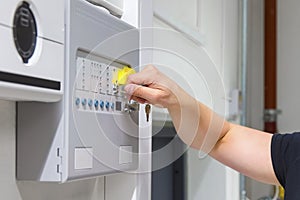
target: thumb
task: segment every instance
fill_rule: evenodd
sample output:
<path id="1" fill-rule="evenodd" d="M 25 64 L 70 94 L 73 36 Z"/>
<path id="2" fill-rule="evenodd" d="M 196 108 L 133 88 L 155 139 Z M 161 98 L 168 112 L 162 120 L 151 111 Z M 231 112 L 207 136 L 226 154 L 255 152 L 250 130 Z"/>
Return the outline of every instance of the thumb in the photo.
<path id="1" fill-rule="evenodd" d="M 147 102 L 147 100 L 141 97 L 137 96 L 136 92 L 137 94 L 139 90 L 142 89 L 142 86 L 134 84 L 129 84 L 125 86 L 124 89 L 127 94 L 127 98 L 130 100 L 131 99 L 143 104 Z"/>
<path id="2" fill-rule="evenodd" d="M 128 96 L 128 98 L 131 98 L 133 94 L 138 87 L 141 87 L 139 85 L 133 84 L 127 84 L 124 88 L 124 89 Z"/>
<path id="3" fill-rule="evenodd" d="M 143 86 L 134 84 L 129 84 L 125 86 L 125 90 L 131 99 L 137 100 L 137 101 L 145 103 L 146 102 L 155 105 L 159 105 L 161 104 L 160 99 L 163 95 L 161 90 Z"/>

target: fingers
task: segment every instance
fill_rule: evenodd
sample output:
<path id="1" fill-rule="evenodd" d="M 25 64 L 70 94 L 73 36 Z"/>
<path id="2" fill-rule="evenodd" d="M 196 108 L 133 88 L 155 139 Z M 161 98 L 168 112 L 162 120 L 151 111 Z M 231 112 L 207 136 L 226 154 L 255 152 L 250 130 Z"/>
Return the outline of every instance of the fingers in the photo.
<path id="1" fill-rule="evenodd" d="M 159 74 L 159 72 L 154 66 L 150 65 L 148 66 L 146 66 L 141 72 L 134 74 L 130 75 L 127 80 L 127 84 L 147 85 L 149 85 L 153 83 L 158 76 Z"/>
<path id="2" fill-rule="evenodd" d="M 159 99 L 160 93 L 163 92 L 158 89 L 155 89 L 138 85 L 134 84 L 129 84 L 125 86 L 125 90 L 130 97 L 130 98 L 139 102 L 142 103 L 158 104 L 160 104 Z"/>
<path id="3" fill-rule="evenodd" d="M 131 99 L 141 104 L 150 103 L 144 99 L 137 97 L 133 96 Z"/>
<path id="4" fill-rule="evenodd" d="M 167 107 L 172 99 L 177 99 L 175 98 L 170 98 L 174 96 L 171 88 L 175 88 L 176 84 L 168 79 L 169 78 L 161 73 L 153 66 L 149 65 L 140 72 L 129 76 L 127 80 L 127 84 L 124 89 L 130 98 L 137 101 L 141 103 L 148 103 L 162 107 Z"/>

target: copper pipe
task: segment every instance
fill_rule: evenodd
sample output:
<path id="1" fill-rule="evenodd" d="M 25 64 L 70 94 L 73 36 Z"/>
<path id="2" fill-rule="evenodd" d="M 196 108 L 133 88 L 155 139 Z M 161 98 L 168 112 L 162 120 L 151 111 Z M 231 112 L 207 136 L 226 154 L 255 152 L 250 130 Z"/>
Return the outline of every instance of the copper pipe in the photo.
<path id="1" fill-rule="evenodd" d="M 265 84 L 264 88 L 265 92 L 264 98 L 265 110 L 275 110 L 276 112 L 277 106 L 277 91 L 276 93 L 277 87 L 276 83 L 277 77 L 276 71 L 277 63 L 277 5 L 276 0 L 265 0 Z M 277 131 L 276 116 L 275 120 L 269 121 L 265 121 L 265 131 L 272 133 L 278 132 Z"/>

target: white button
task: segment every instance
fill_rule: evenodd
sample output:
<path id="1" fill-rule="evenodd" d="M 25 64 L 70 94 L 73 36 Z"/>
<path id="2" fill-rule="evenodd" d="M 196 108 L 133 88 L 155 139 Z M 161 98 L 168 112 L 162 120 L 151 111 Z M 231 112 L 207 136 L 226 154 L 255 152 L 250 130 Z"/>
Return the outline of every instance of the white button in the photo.
<path id="1" fill-rule="evenodd" d="M 133 157 L 133 147 L 131 146 L 120 146 L 119 151 L 119 164 L 125 164 L 132 163 Z"/>
<path id="2" fill-rule="evenodd" d="M 75 169 L 77 170 L 88 169 L 92 169 L 93 167 L 93 148 L 75 148 Z"/>

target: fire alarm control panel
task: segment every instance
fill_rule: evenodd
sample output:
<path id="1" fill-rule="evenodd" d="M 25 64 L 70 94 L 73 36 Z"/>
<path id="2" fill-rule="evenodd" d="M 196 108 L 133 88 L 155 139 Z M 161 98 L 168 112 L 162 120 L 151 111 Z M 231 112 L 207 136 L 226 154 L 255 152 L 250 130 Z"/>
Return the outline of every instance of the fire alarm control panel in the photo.
<path id="1" fill-rule="evenodd" d="M 52 103 L 30 102 L 19 102 L 17 106 L 17 180 L 29 180 L 61 182 L 125 171 L 131 171 L 138 168 L 138 150 L 139 140 L 138 136 L 139 124 L 139 107 L 137 103 L 128 101 L 124 89 L 123 79 L 124 71 L 133 72 L 138 69 L 139 61 L 139 31 L 135 28 L 86 1 L 80 0 L 68 0 L 66 4 L 65 73 L 64 95 L 61 101 Z"/>

